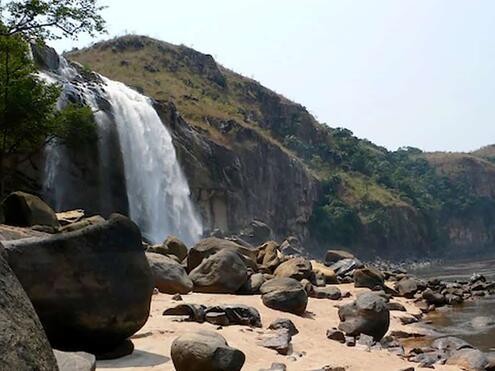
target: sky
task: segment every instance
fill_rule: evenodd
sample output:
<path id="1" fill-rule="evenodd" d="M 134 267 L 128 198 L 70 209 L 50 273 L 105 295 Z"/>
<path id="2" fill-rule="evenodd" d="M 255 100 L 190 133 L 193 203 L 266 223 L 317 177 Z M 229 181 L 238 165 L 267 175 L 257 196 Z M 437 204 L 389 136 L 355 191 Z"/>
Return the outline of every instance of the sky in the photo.
<path id="1" fill-rule="evenodd" d="M 357 135 L 393 150 L 403 146 L 413 146 L 428 151 L 470 151 L 495 142 L 495 0 L 201 0 L 107 0 L 99 2 L 109 7 L 102 13 L 108 24 L 108 34 L 94 39 L 82 35 L 78 41 L 62 40 L 53 43 L 58 51 L 85 46 L 100 39 L 131 33 L 141 34 L 177 44 L 183 44 L 214 56 L 219 63 L 239 73 L 257 80 L 266 86 L 303 105 L 322 122 L 334 127 L 347 127 Z"/>

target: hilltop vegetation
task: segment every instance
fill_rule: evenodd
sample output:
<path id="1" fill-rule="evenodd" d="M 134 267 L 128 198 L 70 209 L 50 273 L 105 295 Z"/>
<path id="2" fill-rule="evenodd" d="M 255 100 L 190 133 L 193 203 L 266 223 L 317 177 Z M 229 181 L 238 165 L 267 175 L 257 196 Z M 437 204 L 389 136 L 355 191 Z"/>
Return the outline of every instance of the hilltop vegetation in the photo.
<path id="1" fill-rule="evenodd" d="M 370 234 L 376 237 L 376 244 L 400 243 L 403 233 L 417 233 L 428 247 L 446 244 L 449 232 L 441 229 L 449 217 L 462 217 L 481 205 L 492 207 L 495 196 L 475 193 L 467 176 L 453 176 L 450 170 L 443 171 L 433 155 L 426 154 L 415 148 L 403 148 L 396 151 L 389 151 L 370 142 L 356 137 L 348 129 L 331 127 L 320 123 L 301 105 L 294 103 L 253 81 L 218 65 L 211 56 L 200 53 L 184 46 L 177 46 L 145 37 L 131 35 L 96 44 L 89 48 L 68 53 L 68 58 L 111 78 L 125 83 L 160 101 L 173 102 L 184 119 L 222 146 L 232 147 L 233 134 L 225 128 L 231 123 L 254 130 L 266 140 L 277 145 L 292 157 L 303 162 L 312 175 L 321 182 L 321 194 L 309 223 L 314 239 L 326 245 L 364 246 L 371 239 Z M 470 156 L 484 162 L 477 155 L 490 159 L 493 152 L 493 146 L 491 151 L 486 149 Z M 411 229 L 399 233 L 397 229 Z M 494 219 L 486 223 L 493 225 Z"/>

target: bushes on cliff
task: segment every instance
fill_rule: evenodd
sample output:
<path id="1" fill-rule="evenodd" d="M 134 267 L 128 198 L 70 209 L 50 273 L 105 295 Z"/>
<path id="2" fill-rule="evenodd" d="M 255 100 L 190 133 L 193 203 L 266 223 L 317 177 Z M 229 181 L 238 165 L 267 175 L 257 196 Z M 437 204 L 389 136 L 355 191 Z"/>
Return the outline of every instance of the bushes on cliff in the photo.
<path id="1" fill-rule="evenodd" d="M 71 104 L 64 109 L 58 111 L 56 104 L 61 92 L 59 87 L 43 81 L 35 74 L 36 70 L 34 65 L 29 56 L 28 46 L 21 35 L 0 36 L 0 194 L 4 194 L 5 187 L 9 182 L 13 172 L 19 165 L 28 160 L 48 143 L 58 138 L 65 143 L 71 145 L 77 145 L 89 140 L 94 140 L 96 131 L 92 111 L 86 107 L 81 107 Z"/>

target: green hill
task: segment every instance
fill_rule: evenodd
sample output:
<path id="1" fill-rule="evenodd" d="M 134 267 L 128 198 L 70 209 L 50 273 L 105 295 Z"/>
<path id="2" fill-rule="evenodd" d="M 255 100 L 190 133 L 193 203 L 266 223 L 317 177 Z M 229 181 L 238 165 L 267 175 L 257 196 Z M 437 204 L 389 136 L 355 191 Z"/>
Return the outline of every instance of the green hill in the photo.
<path id="1" fill-rule="evenodd" d="M 131 35 L 99 43 L 82 50 L 75 50 L 67 54 L 67 58 L 110 78 L 124 82 L 156 100 L 163 106 L 172 103 L 183 119 L 183 123 L 208 140 L 235 153 L 254 151 L 249 143 L 263 141 L 277 148 L 289 158 L 302 164 L 318 185 L 318 195 L 311 208 L 311 216 L 304 221 L 309 233 L 308 239 L 321 249 L 336 245 L 343 245 L 375 254 L 399 255 L 433 253 L 446 246 L 459 244 L 458 238 L 454 236 L 450 223 L 469 216 L 483 219 L 471 234 L 484 237 L 472 239 L 469 248 L 494 246 L 493 232 L 487 233 L 483 228 L 495 229 L 495 195 L 487 196 L 487 192 L 477 192 L 466 171 L 460 176 L 454 176 L 450 164 L 451 154 L 425 154 L 414 148 L 404 148 L 397 151 L 389 151 L 366 140 L 357 138 L 347 129 L 330 127 L 317 121 L 305 108 L 262 86 L 255 81 L 242 76 L 216 63 L 212 57 L 183 46 L 178 46 L 146 37 Z M 494 146 L 474 154 L 490 159 Z M 239 141 L 239 132 L 252 132 L 250 140 Z M 475 214 L 484 205 L 483 215 Z M 196 181 L 189 176 L 193 190 Z M 439 161 L 442 156 L 450 160 Z M 204 161 L 218 161 L 212 158 Z"/>

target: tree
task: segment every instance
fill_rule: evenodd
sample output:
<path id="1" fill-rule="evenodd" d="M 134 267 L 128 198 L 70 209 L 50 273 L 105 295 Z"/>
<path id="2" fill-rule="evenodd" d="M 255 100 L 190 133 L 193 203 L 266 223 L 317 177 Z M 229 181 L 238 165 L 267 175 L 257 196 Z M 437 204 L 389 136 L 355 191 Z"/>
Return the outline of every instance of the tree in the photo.
<path id="1" fill-rule="evenodd" d="M 16 0 L 9 1 L 6 5 L 2 5 L 2 1 L 0 0 L 0 24 L 4 24 L 0 31 L 0 36 L 10 36 L 22 34 L 28 40 L 34 40 L 42 41 L 67 37 L 76 39 L 80 33 L 88 33 L 91 35 L 104 32 L 105 28 L 105 22 L 99 13 L 105 8 L 96 4 L 97 0 Z"/>
<path id="2" fill-rule="evenodd" d="M 95 138 L 95 126 L 92 111 L 87 107 L 69 105 L 61 110 L 57 109 L 56 104 L 61 92 L 58 86 L 44 82 L 35 74 L 36 70 L 34 65 L 29 57 L 28 46 L 21 35 L 13 35 L 8 37 L 0 37 L 0 195 L 4 194 L 6 182 L 10 180 L 20 164 L 31 159 L 33 155 L 37 153 L 48 143 L 56 138 L 69 145 L 76 145 Z"/>

